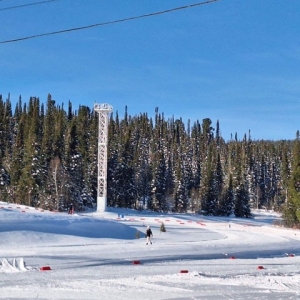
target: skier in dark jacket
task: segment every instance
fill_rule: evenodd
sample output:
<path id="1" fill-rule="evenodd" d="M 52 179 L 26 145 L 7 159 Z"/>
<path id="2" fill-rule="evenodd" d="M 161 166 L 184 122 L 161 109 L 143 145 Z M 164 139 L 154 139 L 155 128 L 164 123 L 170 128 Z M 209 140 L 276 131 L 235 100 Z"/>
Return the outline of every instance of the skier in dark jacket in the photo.
<path id="1" fill-rule="evenodd" d="M 147 226 L 146 235 L 147 240 L 146 243 L 147 246 L 150 241 L 150 244 L 152 244 L 151 237 L 153 237 L 153 234 L 151 229 L 150 226 Z"/>
<path id="2" fill-rule="evenodd" d="M 73 214 L 74 212 L 74 207 L 72 203 L 71 204 L 69 208 L 68 213 L 69 214 Z"/>

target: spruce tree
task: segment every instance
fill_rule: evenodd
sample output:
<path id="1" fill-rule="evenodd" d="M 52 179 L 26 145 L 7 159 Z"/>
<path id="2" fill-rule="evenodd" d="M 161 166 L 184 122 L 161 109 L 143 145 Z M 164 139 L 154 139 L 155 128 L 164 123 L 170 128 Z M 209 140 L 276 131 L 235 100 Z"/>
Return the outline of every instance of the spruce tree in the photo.
<path id="1" fill-rule="evenodd" d="M 296 138 L 293 143 L 292 156 L 292 168 L 291 175 L 290 179 L 288 183 L 287 196 L 288 194 L 286 206 L 284 212 L 284 219 L 287 226 L 291 227 L 296 226 L 294 227 L 300 228 L 299 223 L 300 225 L 300 140 L 299 131 L 297 131 Z"/>
<path id="2" fill-rule="evenodd" d="M 28 110 L 25 118 L 24 119 L 24 148 L 23 165 L 20 179 L 18 183 L 19 196 L 27 205 L 31 206 L 35 206 L 38 200 L 39 194 L 39 187 L 41 184 L 41 177 L 40 152 L 41 146 L 40 142 L 41 140 L 39 135 L 40 133 L 39 98 L 31 97 L 29 101 Z"/>
<path id="3" fill-rule="evenodd" d="M 182 213 L 187 211 L 188 201 L 186 188 L 184 176 L 183 165 L 182 161 L 179 161 L 176 170 L 175 184 L 174 191 L 174 211 L 177 212 Z"/>
<path id="4" fill-rule="evenodd" d="M 156 154 L 156 160 L 154 161 L 153 172 L 153 177 L 151 186 L 152 190 L 152 200 L 149 204 L 149 208 L 154 210 L 155 211 L 166 211 L 167 209 L 167 205 L 165 197 L 166 189 L 165 175 L 166 173 L 166 164 L 164 155 L 162 151 L 160 151 L 160 152 Z"/>
<path id="5" fill-rule="evenodd" d="M 235 196 L 235 200 L 234 213 L 236 217 L 246 218 L 250 218 L 252 216 L 249 204 L 249 195 L 246 187 L 245 184 L 241 183 L 236 189 Z"/>
<path id="6" fill-rule="evenodd" d="M 221 216 L 231 216 L 233 212 L 235 200 L 234 197 L 233 183 L 232 174 L 230 174 L 228 187 L 226 189 L 224 198 L 222 200 L 219 211 Z"/>

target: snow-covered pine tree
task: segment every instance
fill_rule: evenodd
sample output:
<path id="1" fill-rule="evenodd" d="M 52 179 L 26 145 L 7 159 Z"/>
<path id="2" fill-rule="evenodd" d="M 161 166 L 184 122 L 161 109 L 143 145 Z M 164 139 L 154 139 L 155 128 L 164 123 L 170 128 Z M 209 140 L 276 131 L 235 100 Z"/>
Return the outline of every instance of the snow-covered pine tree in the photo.
<path id="1" fill-rule="evenodd" d="M 249 203 L 249 196 L 248 191 L 244 184 L 240 184 L 236 189 L 235 193 L 235 202 L 234 213 L 236 217 L 247 218 L 248 218 L 252 216 Z"/>
<path id="2" fill-rule="evenodd" d="M 165 178 L 166 170 L 166 164 L 163 152 L 159 150 L 159 152 L 155 154 L 156 159 L 152 162 L 154 163 L 153 168 L 153 177 L 151 186 L 152 192 L 152 200 L 150 204 L 149 202 L 149 208 L 153 209 L 155 211 L 166 211 L 167 209 L 167 205 L 165 196 L 166 190 L 166 176 Z"/>
<path id="3" fill-rule="evenodd" d="M 292 227 L 300 228 L 300 134 L 298 130 L 296 134 L 296 138 L 294 141 L 292 151 L 292 164 L 291 175 L 288 183 L 287 196 L 288 194 L 286 206 L 284 212 L 284 219 L 287 226 Z"/>

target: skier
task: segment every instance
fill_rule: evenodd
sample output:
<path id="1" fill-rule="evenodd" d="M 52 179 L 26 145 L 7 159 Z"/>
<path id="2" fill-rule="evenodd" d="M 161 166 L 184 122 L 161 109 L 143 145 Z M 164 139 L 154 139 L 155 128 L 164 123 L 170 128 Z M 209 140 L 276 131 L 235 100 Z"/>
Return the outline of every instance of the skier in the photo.
<path id="1" fill-rule="evenodd" d="M 72 202 L 69 208 L 68 214 L 73 214 L 74 212 L 74 208 Z"/>
<path id="2" fill-rule="evenodd" d="M 147 226 L 146 235 L 147 240 L 146 243 L 147 246 L 150 241 L 150 244 L 152 244 L 151 237 L 153 237 L 153 234 L 151 229 L 150 226 Z"/>

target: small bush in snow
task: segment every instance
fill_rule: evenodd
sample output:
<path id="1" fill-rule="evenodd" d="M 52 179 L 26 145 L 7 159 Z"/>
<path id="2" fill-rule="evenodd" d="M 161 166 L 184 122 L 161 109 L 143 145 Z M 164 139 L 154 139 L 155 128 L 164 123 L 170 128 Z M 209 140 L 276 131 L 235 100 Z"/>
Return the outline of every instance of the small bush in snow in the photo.
<path id="1" fill-rule="evenodd" d="M 160 230 L 160 232 L 166 232 L 166 229 L 164 223 L 161 223 Z"/>

